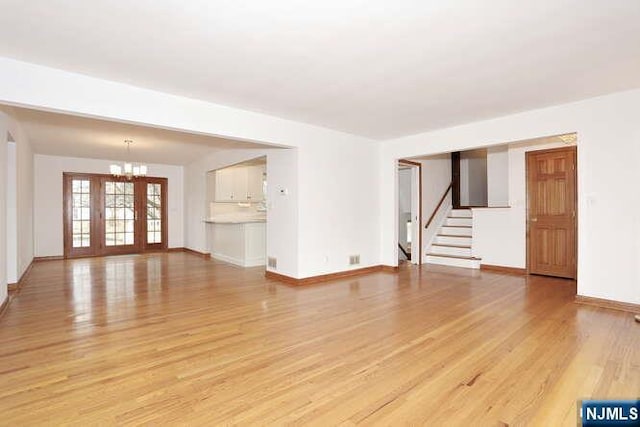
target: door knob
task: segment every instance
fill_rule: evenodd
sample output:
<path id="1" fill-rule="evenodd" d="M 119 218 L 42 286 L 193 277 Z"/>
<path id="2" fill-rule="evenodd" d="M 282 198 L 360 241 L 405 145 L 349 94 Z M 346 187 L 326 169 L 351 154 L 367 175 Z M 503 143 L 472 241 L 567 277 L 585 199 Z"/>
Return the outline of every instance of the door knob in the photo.
<path id="1" fill-rule="evenodd" d="M 531 222 L 537 222 L 537 218 L 531 218 Z"/>

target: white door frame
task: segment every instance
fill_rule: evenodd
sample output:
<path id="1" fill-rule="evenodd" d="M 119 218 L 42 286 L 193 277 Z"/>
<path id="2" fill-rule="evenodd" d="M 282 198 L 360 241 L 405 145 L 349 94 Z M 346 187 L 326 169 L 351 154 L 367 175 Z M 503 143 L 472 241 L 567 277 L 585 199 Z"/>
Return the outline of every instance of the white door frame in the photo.
<path id="1" fill-rule="evenodd" d="M 398 159 L 397 164 L 400 166 L 410 167 L 412 172 L 411 177 L 411 195 L 412 239 L 411 264 L 421 264 L 423 259 L 422 236 L 422 229 L 423 225 L 422 216 L 422 164 L 418 162 L 402 159 Z M 397 247 L 398 239 L 396 234 L 396 259 L 398 258 L 397 251 Z M 398 228 L 399 218 L 396 218 L 396 231 Z M 396 187 L 398 186 L 398 181 L 396 178 Z M 400 191 L 396 188 L 396 193 Z"/>

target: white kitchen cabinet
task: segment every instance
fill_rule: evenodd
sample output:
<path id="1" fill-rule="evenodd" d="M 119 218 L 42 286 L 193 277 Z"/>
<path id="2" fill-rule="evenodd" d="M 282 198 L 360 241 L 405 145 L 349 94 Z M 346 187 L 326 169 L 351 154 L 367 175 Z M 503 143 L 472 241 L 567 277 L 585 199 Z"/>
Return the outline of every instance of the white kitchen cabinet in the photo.
<path id="1" fill-rule="evenodd" d="M 263 187 L 264 174 L 266 171 L 265 165 L 256 165 L 247 167 L 247 180 L 248 184 L 247 189 L 247 197 L 250 201 L 259 202 L 264 200 Z"/>
<path id="2" fill-rule="evenodd" d="M 263 174 L 265 171 L 265 166 L 239 166 L 226 168 L 215 171 L 215 196 L 214 200 L 217 202 L 259 202 L 264 199 L 262 190 Z"/>
<path id="3" fill-rule="evenodd" d="M 234 168 L 226 168 L 215 171 L 215 202 L 225 202 L 234 201 L 234 190 L 235 172 Z"/>
<path id="4" fill-rule="evenodd" d="M 247 172 L 247 167 L 237 167 L 233 168 L 233 201 L 247 202 L 248 175 Z"/>

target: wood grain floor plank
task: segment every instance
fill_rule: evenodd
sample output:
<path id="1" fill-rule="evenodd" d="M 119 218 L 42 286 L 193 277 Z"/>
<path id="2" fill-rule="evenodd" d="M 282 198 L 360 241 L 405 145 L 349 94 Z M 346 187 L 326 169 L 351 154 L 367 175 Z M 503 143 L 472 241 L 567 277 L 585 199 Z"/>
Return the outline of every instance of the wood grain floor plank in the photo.
<path id="1" fill-rule="evenodd" d="M 640 328 L 627 313 L 574 304 L 575 282 L 539 276 L 519 276 L 435 266 L 401 268 L 397 275 L 378 273 L 296 288 L 265 278 L 263 268 L 244 269 L 185 253 L 170 253 L 43 262 L 35 264 L 0 322 L 0 425 L 176 425 L 434 425 L 576 425 L 576 401 L 581 398 L 637 398 L 640 394 Z"/>

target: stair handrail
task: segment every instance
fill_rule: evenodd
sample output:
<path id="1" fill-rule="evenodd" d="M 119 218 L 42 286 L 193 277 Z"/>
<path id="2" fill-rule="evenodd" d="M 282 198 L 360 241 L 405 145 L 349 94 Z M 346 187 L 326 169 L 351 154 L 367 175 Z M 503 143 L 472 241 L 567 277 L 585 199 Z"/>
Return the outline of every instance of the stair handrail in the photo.
<path id="1" fill-rule="evenodd" d="M 403 246 L 401 245 L 403 244 L 398 243 L 398 246 L 401 251 L 407 259 L 407 260 L 411 260 L 411 253 L 407 252 Z"/>
<path id="2" fill-rule="evenodd" d="M 448 186 L 435 209 L 433 211 L 430 217 L 425 226 L 425 229 L 429 229 L 428 228 L 434 219 L 441 206 L 444 202 L 449 192 L 452 188 L 454 182 L 450 182 L 449 186 Z"/>

